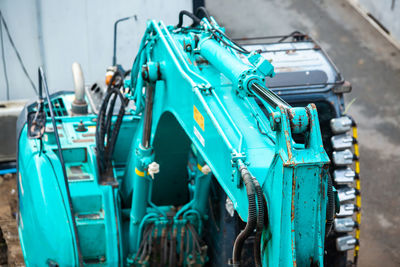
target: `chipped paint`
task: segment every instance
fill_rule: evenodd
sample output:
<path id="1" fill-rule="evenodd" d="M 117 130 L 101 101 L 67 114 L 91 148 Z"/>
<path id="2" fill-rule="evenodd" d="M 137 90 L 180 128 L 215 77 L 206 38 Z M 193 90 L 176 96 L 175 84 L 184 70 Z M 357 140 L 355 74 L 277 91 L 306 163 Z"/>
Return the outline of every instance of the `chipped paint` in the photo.
<path id="1" fill-rule="evenodd" d="M 293 223 L 295 216 L 295 204 L 296 182 L 296 178 L 295 173 L 293 170 L 292 181 L 292 192 L 291 209 L 291 220 Z"/>

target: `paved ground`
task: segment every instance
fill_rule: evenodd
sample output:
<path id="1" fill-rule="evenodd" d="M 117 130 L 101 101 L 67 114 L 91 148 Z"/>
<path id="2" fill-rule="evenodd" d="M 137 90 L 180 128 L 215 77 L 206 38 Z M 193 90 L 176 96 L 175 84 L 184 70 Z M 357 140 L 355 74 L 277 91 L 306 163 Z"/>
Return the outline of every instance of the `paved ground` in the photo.
<path id="1" fill-rule="evenodd" d="M 227 28 L 228 33 L 233 37 L 245 37 L 265 35 L 286 34 L 296 30 L 300 30 L 310 34 L 325 48 L 346 79 L 353 83 L 353 92 L 346 97 L 347 103 L 356 98 L 354 104 L 349 109 L 349 113 L 358 121 L 361 159 L 363 206 L 361 237 L 360 266 L 400 266 L 400 176 L 397 169 L 400 165 L 400 52 L 389 43 L 344 0 L 241 0 L 221 0 L 217 1 L 206 1 L 206 5 L 214 17 Z"/>

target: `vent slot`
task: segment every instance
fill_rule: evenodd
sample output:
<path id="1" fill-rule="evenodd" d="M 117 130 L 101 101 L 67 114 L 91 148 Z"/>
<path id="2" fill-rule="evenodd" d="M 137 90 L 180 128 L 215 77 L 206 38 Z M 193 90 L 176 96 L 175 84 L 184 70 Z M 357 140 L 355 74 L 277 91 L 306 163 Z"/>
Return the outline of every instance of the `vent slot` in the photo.
<path id="1" fill-rule="evenodd" d="M 62 98 L 57 98 L 52 100 L 51 100 L 55 117 L 59 117 L 68 116 L 68 113 Z M 48 103 L 45 103 L 44 106 L 45 111 L 47 116 L 49 117 L 51 116 L 49 108 Z"/>

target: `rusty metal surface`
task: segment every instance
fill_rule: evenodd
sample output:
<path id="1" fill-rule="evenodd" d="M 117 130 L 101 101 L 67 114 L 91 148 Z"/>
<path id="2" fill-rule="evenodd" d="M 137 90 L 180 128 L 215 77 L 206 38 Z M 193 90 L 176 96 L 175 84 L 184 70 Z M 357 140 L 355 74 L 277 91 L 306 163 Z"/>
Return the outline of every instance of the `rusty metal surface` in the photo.
<path id="1" fill-rule="evenodd" d="M 346 96 L 346 102 L 356 99 L 348 110 L 358 123 L 363 185 L 363 222 L 361 228 L 361 244 L 359 266 L 382 266 L 389 267 L 400 266 L 400 214 L 400 196 L 398 192 L 400 185 L 398 170 L 400 163 L 400 96 L 399 86 L 400 82 L 400 52 L 383 37 L 350 6 L 346 0 L 272 0 L 268 1 L 252 0 L 245 1 L 235 0 L 207 1 L 207 4 L 211 14 L 227 28 L 228 34 L 235 38 L 256 36 L 275 35 L 300 30 L 314 37 L 328 53 L 342 73 L 353 85 L 352 93 Z M 246 17 L 246 20 L 237 20 L 238 16 Z"/>

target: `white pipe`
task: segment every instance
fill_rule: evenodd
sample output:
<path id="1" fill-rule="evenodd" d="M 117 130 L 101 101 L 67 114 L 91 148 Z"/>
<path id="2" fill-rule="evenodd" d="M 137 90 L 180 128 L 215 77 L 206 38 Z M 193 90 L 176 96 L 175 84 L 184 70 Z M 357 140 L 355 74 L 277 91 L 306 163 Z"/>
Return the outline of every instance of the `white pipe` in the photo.
<path id="1" fill-rule="evenodd" d="M 86 103 L 85 100 L 84 82 L 84 78 L 82 70 L 80 64 L 76 62 L 75 61 L 72 65 L 72 69 L 74 85 L 75 95 L 75 101 L 73 102 L 80 103 Z"/>

